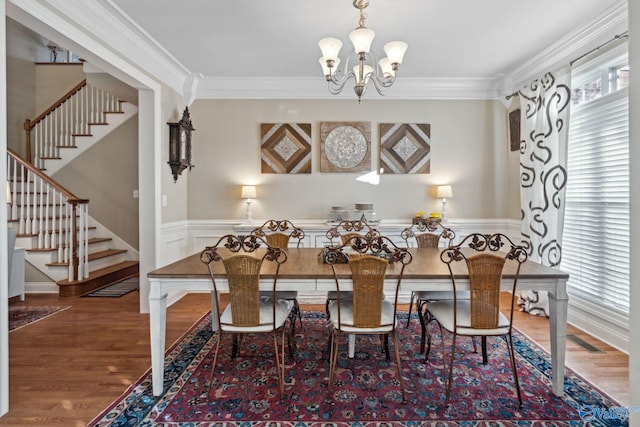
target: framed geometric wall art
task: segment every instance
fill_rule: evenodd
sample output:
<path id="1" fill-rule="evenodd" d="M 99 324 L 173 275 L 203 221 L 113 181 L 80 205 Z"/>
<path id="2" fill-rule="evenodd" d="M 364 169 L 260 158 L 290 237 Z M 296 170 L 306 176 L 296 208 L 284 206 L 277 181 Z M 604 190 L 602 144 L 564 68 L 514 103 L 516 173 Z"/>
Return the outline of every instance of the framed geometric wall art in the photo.
<path id="1" fill-rule="evenodd" d="M 262 123 L 261 128 L 261 173 L 294 174 L 311 173 L 311 123 Z"/>
<path id="2" fill-rule="evenodd" d="M 380 167 L 384 169 L 384 173 L 397 174 L 407 174 L 430 173 L 431 150 L 430 131 L 430 124 L 415 124 L 381 123 L 380 128 Z"/>
<path id="3" fill-rule="evenodd" d="M 320 153 L 320 172 L 348 172 L 371 171 L 371 134 L 369 122 L 320 122 L 320 136 L 321 142 Z"/>

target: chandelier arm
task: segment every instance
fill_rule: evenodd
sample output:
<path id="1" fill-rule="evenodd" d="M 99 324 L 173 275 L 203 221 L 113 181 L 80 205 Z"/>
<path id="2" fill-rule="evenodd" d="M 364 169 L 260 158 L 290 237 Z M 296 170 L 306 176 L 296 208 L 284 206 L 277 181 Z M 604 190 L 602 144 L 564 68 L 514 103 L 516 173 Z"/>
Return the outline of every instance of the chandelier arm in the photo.
<path id="1" fill-rule="evenodd" d="M 340 93 L 343 89 L 347 81 L 352 77 L 355 79 L 355 74 L 351 71 L 342 76 L 341 78 L 337 78 L 335 74 L 332 77 L 332 79 L 328 81 L 328 85 L 329 91 L 332 95 L 336 95 Z"/>
<path id="2" fill-rule="evenodd" d="M 380 95 L 385 95 L 382 93 L 382 89 L 385 88 L 391 87 L 395 81 L 395 77 L 391 77 L 391 79 L 388 79 L 383 76 L 382 78 L 375 73 L 370 73 L 370 81 L 372 81 L 377 91 Z"/>

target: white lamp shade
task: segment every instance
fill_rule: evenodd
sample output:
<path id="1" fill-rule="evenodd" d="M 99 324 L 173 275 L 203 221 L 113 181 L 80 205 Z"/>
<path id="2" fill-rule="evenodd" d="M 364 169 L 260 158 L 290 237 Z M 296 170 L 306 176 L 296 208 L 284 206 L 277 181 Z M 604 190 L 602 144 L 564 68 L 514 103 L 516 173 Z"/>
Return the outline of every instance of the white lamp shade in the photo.
<path id="1" fill-rule="evenodd" d="M 369 53 L 372 42 L 375 36 L 375 32 L 373 30 L 366 28 L 358 28 L 351 32 L 349 37 L 350 37 L 356 53 Z"/>
<path id="2" fill-rule="evenodd" d="M 367 65 L 363 65 L 362 68 L 362 76 L 364 79 L 364 84 L 367 84 L 372 73 L 373 73 L 373 69 L 371 66 Z M 360 65 L 357 65 L 353 67 L 353 71 L 356 77 L 356 79 L 357 83 L 361 83 L 361 76 L 359 75 L 360 71 Z"/>
<path id="3" fill-rule="evenodd" d="M 391 63 L 390 63 L 388 58 L 384 58 L 379 61 L 379 65 L 383 74 L 385 78 L 394 77 L 395 77 L 395 72 L 392 67 Z"/>
<path id="4" fill-rule="evenodd" d="M 333 72 L 330 70 L 324 57 L 319 58 L 319 62 L 321 66 L 323 71 L 323 75 L 328 76 L 335 73 L 339 64 L 340 64 L 340 60 L 338 57 L 335 61 L 332 68 L 333 68 Z"/>
<path id="5" fill-rule="evenodd" d="M 256 187 L 254 186 L 242 186 L 241 194 L 241 198 L 250 199 L 255 199 L 257 195 L 256 192 Z"/>
<path id="6" fill-rule="evenodd" d="M 338 39 L 334 38 L 324 38 L 319 41 L 319 46 L 322 52 L 323 57 L 325 61 L 332 60 L 336 61 L 338 58 L 339 52 L 342 46 L 342 42 Z"/>
<path id="7" fill-rule="evenodd" d="M 452 189 L 451 185 L 443 185 L 437 187 L 437 198 L 451 198 L 452 196 Z"/>
<path id="8" fill-rule="evenodd" d="M 408 47 L 407 43 L 400 41 L 393 41 L 385 44 L 383 48 L 391 64 L 401 64 L 403 60 L 404 55 Z"/>

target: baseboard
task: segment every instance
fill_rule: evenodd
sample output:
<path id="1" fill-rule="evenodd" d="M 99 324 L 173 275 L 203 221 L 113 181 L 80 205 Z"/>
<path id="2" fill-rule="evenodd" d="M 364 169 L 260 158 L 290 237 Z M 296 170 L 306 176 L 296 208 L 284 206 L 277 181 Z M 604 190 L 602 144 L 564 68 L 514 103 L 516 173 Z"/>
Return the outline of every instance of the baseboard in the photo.
<path id="1" fill-rule="evenodd" d="M 624 318 L 619 313 L 609 310 L 602 306 L 594 304 L 571 294 L 568 309 L 568 323 L 577 328 L 617 349 L 625 354 L 629 354 L 629 327 Z"/>
<path id="2" fill-rule="evenodd" d="M 54 282 L 26 282 L 25 285 L 25 294 L 34 293 L 52 293 L 56 294 L 60 291 L 58 285 Z"/>

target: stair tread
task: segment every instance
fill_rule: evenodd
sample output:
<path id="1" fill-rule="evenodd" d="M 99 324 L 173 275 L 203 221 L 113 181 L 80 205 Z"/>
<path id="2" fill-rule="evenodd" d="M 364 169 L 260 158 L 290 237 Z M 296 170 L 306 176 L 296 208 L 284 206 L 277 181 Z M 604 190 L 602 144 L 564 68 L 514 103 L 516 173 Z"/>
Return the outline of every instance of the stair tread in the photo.
<path id="1" fill-rule="evenodd" d="M 52 247 L 50 248 L 31 248 L 25 250 L 28 252 L 46 252 L 57 251 L 59 247 Z M 92 238 L 88 239 L 88 243 L 89 245 L 99 243 L 107 242 L 112 240 L 112 238 L 104 237 L 106 238 Z M 66 247 L 66 244 L 65 246 L 62 247 Z"/>
<path id="2" fill-rule="evenodd" d="M 83 279 L 76 281 L 69 281 L 68 279 L 64 279 L 57 282 L 58 285 L 62 286 L 74 284 L 80 284 L 90 282 L 98 278 L 106 276 L 110 274 L 116 273 L 121 270 L 134 266 L 139 265 L 139 261 L 125 261 L 100 269 L 90 272 L 88 278 Z"/>
<path id="3" fill-rule="evenodd" d="M 88 262 L 92 261 L 110 256 L 121 254 L 128 251 L 124 249 L 110 249 L 108 250 L 95 252 L 88 255 Z M 55 266 L 69 266 L 68 262 L 52 262 L 45 265 L 54 267 Z"/>

